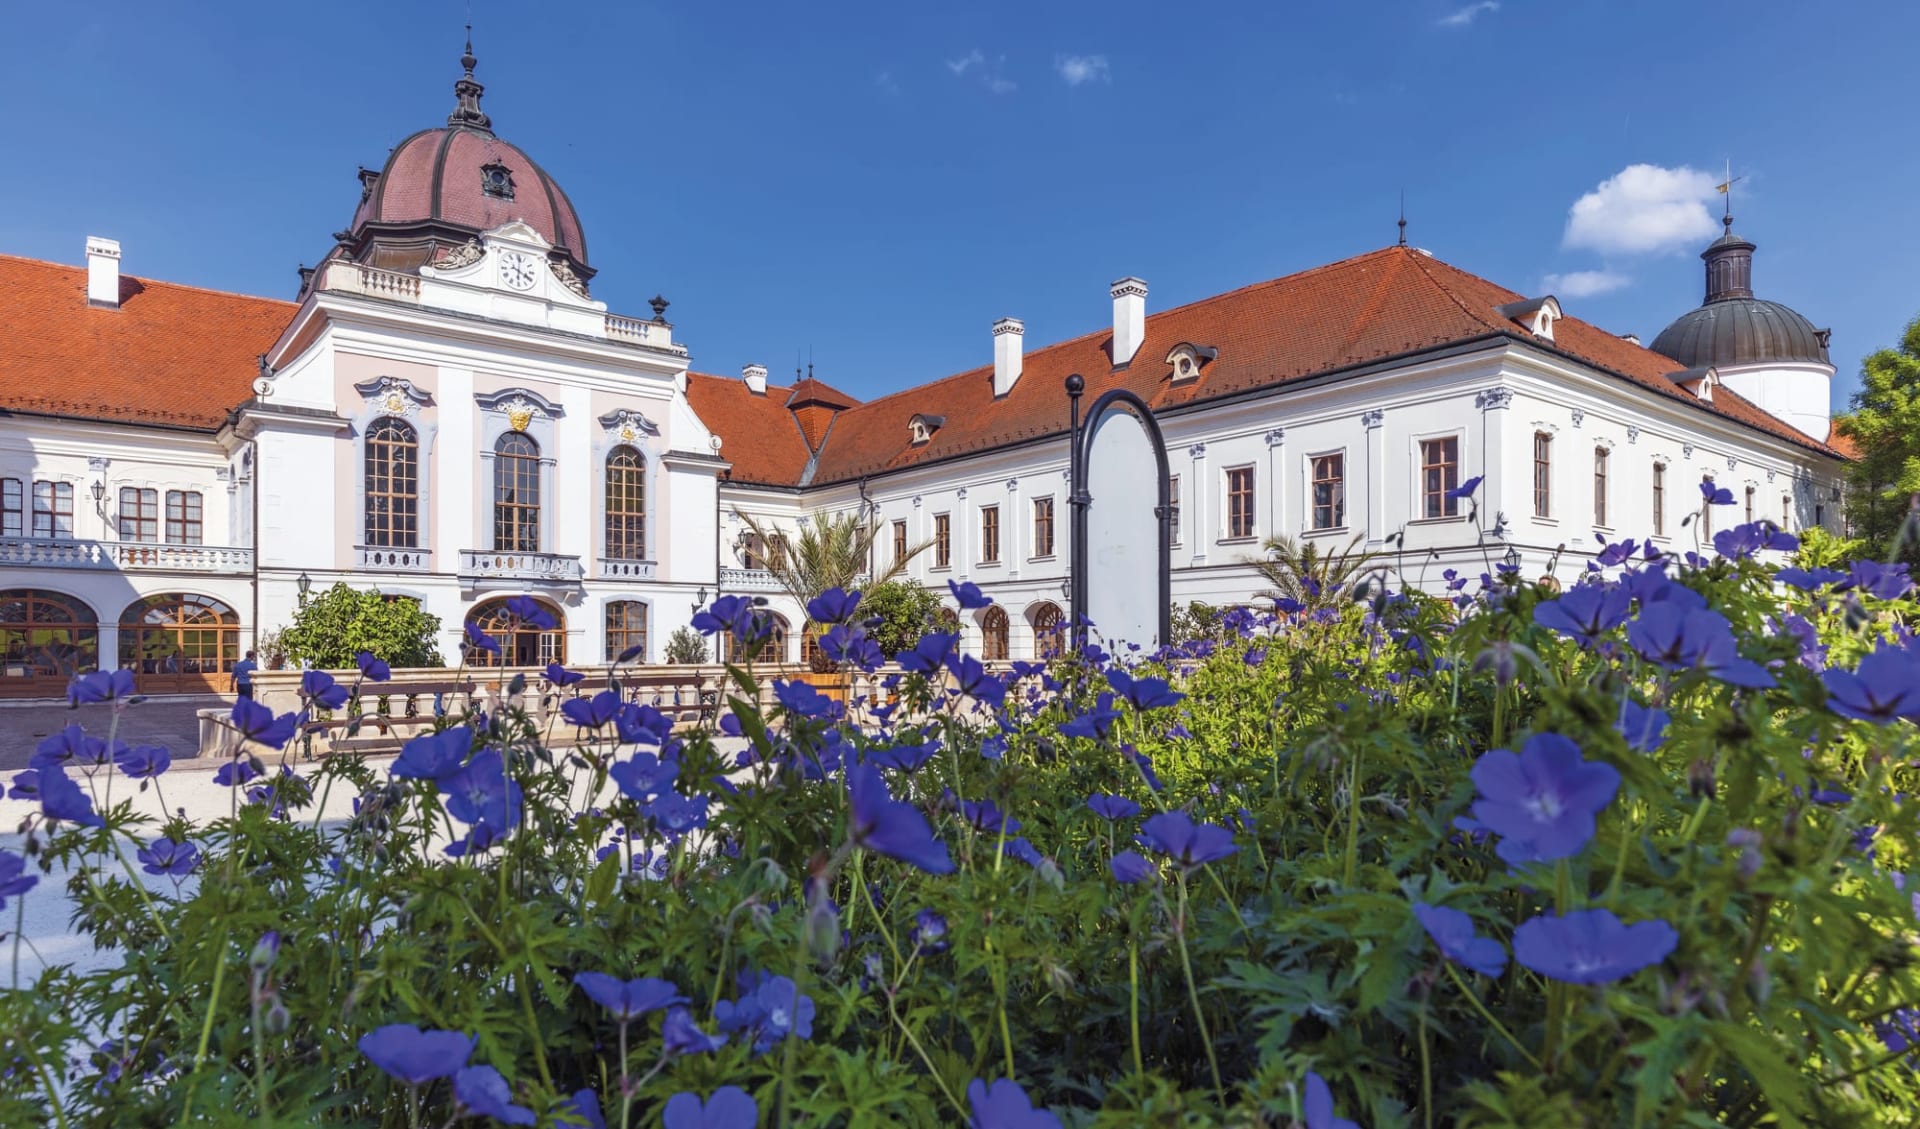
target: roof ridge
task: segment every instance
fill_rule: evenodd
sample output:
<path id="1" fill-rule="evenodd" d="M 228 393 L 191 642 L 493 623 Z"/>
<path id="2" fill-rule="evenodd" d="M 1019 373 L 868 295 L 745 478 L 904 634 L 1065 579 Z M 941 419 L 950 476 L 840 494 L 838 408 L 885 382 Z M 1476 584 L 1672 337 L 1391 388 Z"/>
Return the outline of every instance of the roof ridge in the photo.
<path id="1" fill-rule="evenodd" d="M 288 300 L 202 286 L 146 276 L 138 276 L 123 272 L 121 277 L 132 279 L 146 286 L 159 286 L 173 289 L 275 304 L 297 309 L 299 304 Z M 78 265 L 0 252 L 0 260 L 4 260 L 84 274 L 88 268 L 83 264 Z"/>
<path id="2" fill-rule="evenodd" d="M 1435 276 L 1420 259 L 1427 259 L 1451 270 L 1468 275 L 1501 290 L 1508 289 L 1489 279 L 1485 279 L 1437 257 L 1414 251 L 1409 248 L 1406 252 L 1407 258 L 1429 283 L 1439 290 L 1470 318 L 1491 329 L 1503 329 L 1508 327 L 1488 315 L 1476 312 L 1453 288 Z"/>

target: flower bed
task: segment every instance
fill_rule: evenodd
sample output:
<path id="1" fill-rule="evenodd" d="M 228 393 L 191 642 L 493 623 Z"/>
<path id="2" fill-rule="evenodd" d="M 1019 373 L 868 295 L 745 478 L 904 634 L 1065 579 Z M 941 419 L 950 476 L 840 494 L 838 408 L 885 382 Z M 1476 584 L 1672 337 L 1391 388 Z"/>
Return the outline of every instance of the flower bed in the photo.
<path id="1" fill-rule="evenodd" d="M 1754 525 L 1708 562 L 1612 548 L 1588 581 L 1557 595 L 1511 576 L 1451 577 L 1446 597 L 1382 592 L 1304 615 L 1229 614 L 1218 637 L 1118 660 L 1093 646 L 998 677 L 937 633 L 897 658 L 888 705 L 859 728 L 805 682 L 776 682 L 768 709 L 749 670 L 737 670 L 723 731 L 748 745 L 737 758 L 605 687 L 551 671 L 584 742 L 552 751 L 515 711 L 445 717 L 389 765 L 283 758 L 298 718 L 241 702 L 233 719 L 251 747 L 221 771 L 236 790 L 233 815 L 201 826 L 142 821 L 124 803 L 99 811 L 101 773 L 157 779 L 166 759 L 110 738 L 131 687 L 102 674 L 75 683 L 81 728 L 50 738 L 9 793 L 37 803 L 24 857 L 0 853 L 0 899 L 33 898 L 39 864 L 71 864 L 80 928 L 123 955 L 121 968 L 78 977 L 55 969 L 0 1001 L 0 1124 L 661 1125 L 1541 1126 L 1910 1124 L 1920 1093 L 1914 775 L 1920 675 L 1912 586 L 1898 569 L 1761 566 L 1782 535 Z M 849 599 L 814 611 L 839 662 L 873 664 Z M 699 625 L 751 640 L 768 622 L 750 600 L 722 597 Z M 346 826 L 316 826 L 305 804 L 322 789 L 360 797 Z M 328 708 L 353 689 L 321 674 L 302 687 L 306 708 Z M 582 812 L 577 796 L 619 797 Z"/>

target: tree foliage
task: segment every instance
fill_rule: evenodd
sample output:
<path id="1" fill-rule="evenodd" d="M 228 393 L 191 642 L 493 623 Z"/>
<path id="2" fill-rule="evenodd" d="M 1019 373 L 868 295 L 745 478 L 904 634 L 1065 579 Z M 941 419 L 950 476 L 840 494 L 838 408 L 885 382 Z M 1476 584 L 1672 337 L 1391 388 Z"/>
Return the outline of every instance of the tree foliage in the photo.
<path id="1" fill-rule="evenodd" d="M 859 618 L 877 617 L 881 622 L 866 632 L 890 659 L 902 651 L 911 649 L 926 632 L 932 629 L 941 604 L 940 596 L 910 578 L 899 578 L 876 585 L 864 593 L 859 609 Z"/>
<path id="2" fill-rule="evenodd" d="M 377 590 L 358 590 L 339 583 L 302 603 L 293 624 L 282 631 L 280 641 L 289 659 L 323 669 L 353 668 L 358 652 L 367 651 L 396 667 L 432 667 L 445 665 L 436 645 L 441 619 L 423 609 L 416 599 L 383 595 Z"/>
<path id="3" fill-rule="evenodd" d="M 691 627 L 683 626 L 671 633 L 668 639 L 665 652 L 665 662 L 672 664 L 700 664 L 707 661 L 708 651 L 705 638 Z"/>
<path id="4" fill-rule="evenodd" d="M 1323 550 L 1317 541 L 1308 540 L 1303 543 L 1285 536 L 1273 536 L 1264 541 L 1264 556 L 1244 559 L 1258 570 L 1270 587 L 1257 595 L 1267 599 L 1295 601 L 1308 611 L 1348 602 L 1353 596 L 1347 589 L 1364 574 L 1375 569 L 1382 555 L 1361 548 L 1362 537 L 1357 536 L 1342 549 Z"/>
<path id="5" fill-rule="evenodd" d="M 1852 532 L 1866 540 L 1876 555 L 1920 564 L 1920 482 L 1920 317 L 1907 325 L 1896 347 L 1878 350 L 1863 361 L 1862 382 L 1852 399 L 1852 413 L 1835 420 L 1836 431 L 1854 442 L 1859 456 L 1849 475 L 1848 517 Z"/>

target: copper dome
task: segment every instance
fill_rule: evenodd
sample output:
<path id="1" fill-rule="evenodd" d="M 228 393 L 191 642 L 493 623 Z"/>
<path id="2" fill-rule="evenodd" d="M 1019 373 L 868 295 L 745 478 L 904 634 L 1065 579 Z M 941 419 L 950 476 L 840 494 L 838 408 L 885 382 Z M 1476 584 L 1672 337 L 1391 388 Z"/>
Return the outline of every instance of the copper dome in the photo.
<path id="1" fill-rule="evenodd" d="M 1706 265 L 1706 291 L 1703 304 L 1674 321 L 1655 338 L 1649 347 L 1689 368 L 1775 361 L 1830 364 L 1827 348 L 1828 330 L 1816 329 L 1808 319 L 1783 304 L 1755 297 L 1751 283 L 1752 257 L 1757 245 L 1734 234 L 1730 212 L 1723 221 L 1727 231 L 1700 255 Z"/>
<path id="2" fill-rule="evenodd" d="M 456 105 L 445 126 L 415 132 L 394 147 L 381 171 L 361 170 L 362 197 L 348 230 L 337 237 L 347 255 L 389 269 L 410 270 L 443 257 L 479 234 L 515 219 L 526 223 L 548 241 L 582 279 L 590 276 L 584 233 L 573 206 L 561 186 L 520 148 L 496 136 L 479 104 L 483 88 L 473 77 L 474 60 L 470 44 L 462 60 L 466 73 L 455 83 Z"/>

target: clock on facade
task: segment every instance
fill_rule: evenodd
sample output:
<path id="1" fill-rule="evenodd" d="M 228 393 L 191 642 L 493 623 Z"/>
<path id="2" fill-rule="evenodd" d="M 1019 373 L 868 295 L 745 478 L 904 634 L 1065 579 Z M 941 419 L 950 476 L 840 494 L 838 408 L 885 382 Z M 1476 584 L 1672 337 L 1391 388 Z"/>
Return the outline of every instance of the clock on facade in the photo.
<path id="1" fill-rule="evenodd" d="M 500 259 L 500 278 L 505 285 L 516 290 L 527 290 L 532 288 L 536 280 L 536 265 L 532 256 L 516 251 L 510 251 L 503 254 Z"/>

